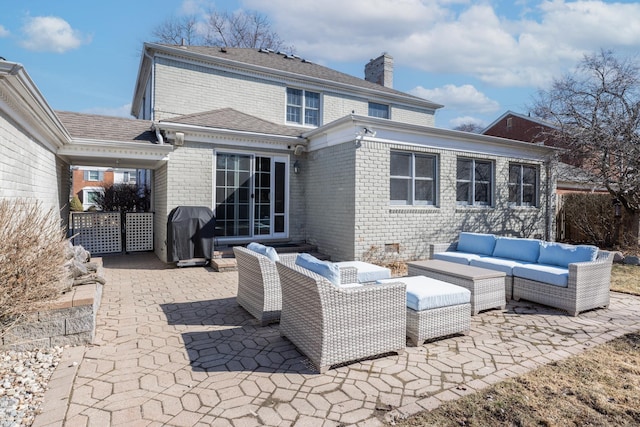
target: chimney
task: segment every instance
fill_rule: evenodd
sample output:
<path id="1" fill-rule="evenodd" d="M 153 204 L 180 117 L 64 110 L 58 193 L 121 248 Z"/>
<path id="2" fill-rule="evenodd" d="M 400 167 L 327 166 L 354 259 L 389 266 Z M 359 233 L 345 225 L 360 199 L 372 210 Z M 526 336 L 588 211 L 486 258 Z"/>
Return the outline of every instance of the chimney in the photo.
<path id="1" fill-rule="evenodd" d="M 375 59 L 371 59 L 365 66 L 365 80 L 374 83 L 376 83 L 389 88 L 393 88 L 393 58 L 385 52 L 382 55 Z"/>

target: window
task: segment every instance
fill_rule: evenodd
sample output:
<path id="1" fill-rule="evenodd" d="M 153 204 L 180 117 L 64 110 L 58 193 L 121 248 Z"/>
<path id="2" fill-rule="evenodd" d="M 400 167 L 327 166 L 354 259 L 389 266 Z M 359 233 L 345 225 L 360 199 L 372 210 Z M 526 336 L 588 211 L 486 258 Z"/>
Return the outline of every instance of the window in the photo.
<path id="1" fill-rule="evenodd" d="M 368 109 L 368 115 L 371 117 L 377 117 L 382 118 L 389 119 L 389 107 L 388 105 L 371 102 L 369 102 Z"/>
<path id="2" fill-rule="evenodd" d="M 390 163 L 390 202 L 394 205 L 435 205 L 436 185 L 435 179 L 436 173 L 436 157 L 431 155 L 427 155 L 399 152 L 391 152 Z"/>
<path id="3" fill-rule="evenodd" d="M 472 159 L 459 158 L 457 161 L 457 177 L 456 182 L 457 186 L 456 197 L 456 202 L 460 205 L 483 206 L 492 206 L 492 171 L 493 167 L 491 162 Z"/>
<path id="4" fill-rule="evenodd" d="M 319 126 L 320 122 L 320 93 L 306 91 L 299 89 L 287 88 L 287 99 L 286 122 L 295 123 L 302 125 L 315 126 Z"/>
<path id="5" fill-rule="evenodd" d="M 509 204 L 512 206 L 537 206 L 537 190 L 538 174 L 536 166 L 518 164 L 509 164 Z"/>
<path id="6" fill-rule="evenodd" d="M 102 181 L 103 179 L 103 174 L 101 171 L 97 170 L 85 170 L 84 173 L 84 180 L 87 181 Z"/>

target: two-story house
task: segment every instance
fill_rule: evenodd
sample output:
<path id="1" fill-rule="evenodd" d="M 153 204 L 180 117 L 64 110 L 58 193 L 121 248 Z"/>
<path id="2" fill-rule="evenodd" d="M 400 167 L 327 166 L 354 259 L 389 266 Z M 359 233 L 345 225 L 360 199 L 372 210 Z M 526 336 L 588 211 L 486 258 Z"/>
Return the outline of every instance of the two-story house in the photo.
<path id="1" fill-rule="evenodd" d="M 266 50 L 144 44 L 131 111 L 139 119 L 152 121 L 159 143 L 173 145 L 169 158 L 154 170 L 155 244 L 157 255 L 166 260 L 166 216 L 178 205 L 210 206 L 215 212 L 218 245 L 257 241 L 272 242 L 307 241 L 336 260 L 360 259 L 373 249 L 402 260 L 427 256 L 428 243 L 452 240 L 461 230 L 488 231 L 510 235 L 552 237 L 554 180 L 552 173 L 555 151 L 547 147 L 494 137 L 435 128 L 434 115 L 441 105 L 392 89 L 392 58 L 386 54 L 366 64 L 365 80 L 342 73 L 296 56 Z"/>
<path id="2" fill-rule="evenodd" d="M 100 167 L 72 166 L 72 196 L 77 196 L 82 203 L 84 211 L 96 206 L 94 201 L 98 195 L 103 194 L 104 187 L 116 184 L 136 184 L 138 173 L 135 169 L 127 169 Z"/>

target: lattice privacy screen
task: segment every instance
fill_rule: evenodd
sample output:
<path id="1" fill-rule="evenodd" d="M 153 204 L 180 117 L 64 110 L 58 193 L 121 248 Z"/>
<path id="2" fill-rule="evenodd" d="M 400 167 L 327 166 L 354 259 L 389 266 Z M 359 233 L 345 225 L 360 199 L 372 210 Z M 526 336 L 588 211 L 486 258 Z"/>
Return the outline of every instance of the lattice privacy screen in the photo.
<path id="1" fill-rule="evenodd" d="M 73 239 L 73 244 L 82 246 L 92 254 L 100 254 L 122 252 L 122 243 L 121 214 L 117 212 L 111 212 L 107 213 L 99 212 L 72 213 L 72 229 L 75 236 Z"/>
<path id="2" fill-rule="evenodd" d="M 125 224 L 125 244 L 127 252 L 145 251 L 149 251 L 153 250 L 153 213 L 126 213 Z"/>

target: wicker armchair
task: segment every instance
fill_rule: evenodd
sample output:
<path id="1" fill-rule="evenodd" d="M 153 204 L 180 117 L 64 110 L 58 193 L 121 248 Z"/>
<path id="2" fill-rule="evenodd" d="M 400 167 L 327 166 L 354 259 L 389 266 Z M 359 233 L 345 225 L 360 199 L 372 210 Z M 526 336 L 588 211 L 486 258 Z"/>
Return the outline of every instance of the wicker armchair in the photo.
<path id="1" fill-rule="evenodd" d="M 569 264 L 568 287 L 560 287 L 518 277 L 513 277 L 513 299 L 518 300 L 522 299 L 546 305 L 567 311 L 571 316 L 577 316 L 580 312 L 601 307 L 608 307 L 610 300 L 610 283 L 612 264 L 614 256 L 612 252 L 600 251 L 595 261 Z"/>
<path id="2" fill-rule="evenodd" d="M 406 346 L 406 287 L 403 283 L 376 284 L 338 288 L 321 276 L 293 263 L 276 262 L 282 285 L 282 311 L 280 323 L 280 333 L 291 341 L 300 351 L 306 355 L 322 374 L 333 365 L 393 352 L 402 353 Z"/>
<path id="3" fill-rule="evenodd" d="M 234 246 L 233 250 L 237 262 L 238 274 L 238 283 L 237 302 L 263 325 L 279 321 L 282 301 L 280 280 L 275 263 L 265 256 L 240 246 Z M 281 260 L 295 260 L 296 254 L 279 254 Z"/>

